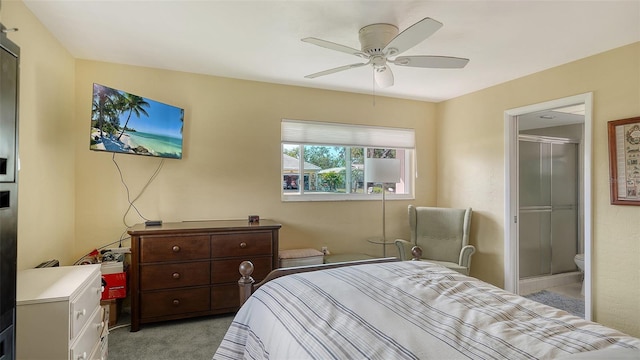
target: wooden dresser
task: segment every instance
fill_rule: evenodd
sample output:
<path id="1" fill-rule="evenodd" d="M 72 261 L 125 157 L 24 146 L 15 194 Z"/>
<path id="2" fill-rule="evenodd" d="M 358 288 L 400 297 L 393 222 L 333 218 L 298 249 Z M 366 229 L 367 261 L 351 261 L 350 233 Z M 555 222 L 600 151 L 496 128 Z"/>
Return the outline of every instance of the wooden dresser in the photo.
<path id="1" fill-rule="evenodd" d="M 242 261 L 249 260 L 255 265 L 254 280 L 259 281 L 278 266 L 278 236 L 281 225 L 269 220 L 261 220 L 256 224 L 251 224 L 244 220 L 216 220 L 167 223 L 157 226 L 136 225 L 127 232 L 131 235 L 131 260 L 130 275 L 131 297 L 131 331 L 138 331 L 141 324 L 169 320 L 232 312 L 239 308 L 238 267 Z"/>

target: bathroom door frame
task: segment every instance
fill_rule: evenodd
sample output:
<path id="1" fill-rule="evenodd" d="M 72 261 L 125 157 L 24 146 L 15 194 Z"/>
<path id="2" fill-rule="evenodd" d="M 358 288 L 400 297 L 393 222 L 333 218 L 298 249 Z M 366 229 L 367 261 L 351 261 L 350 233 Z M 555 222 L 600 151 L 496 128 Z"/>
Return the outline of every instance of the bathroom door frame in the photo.
<path id="1" fill-rule="evenodd" d="M 508 291 L 519 293 L 519 270 L 518 211 L 519 207 L 518 184 L 518 117 L 525 114 L 564 107 L 574 105 L 585 104 L 583 147 L 584 153 L 581 160 L 583 180 L 582 186 L 583 200 L 583 214 L 582 230 L 584 237 L 584 279 L 585 319 L 590 321 L 592 317 L 592 276 L 591 272 L 592 246 L 592 117 L 593 94 L 592 92 L 577 95 L 522 107 L 506 110 L 504 114 L 505 128 L 504 138 L 505 150 L 505 188 L 504 239 L 504 288 Z"/>

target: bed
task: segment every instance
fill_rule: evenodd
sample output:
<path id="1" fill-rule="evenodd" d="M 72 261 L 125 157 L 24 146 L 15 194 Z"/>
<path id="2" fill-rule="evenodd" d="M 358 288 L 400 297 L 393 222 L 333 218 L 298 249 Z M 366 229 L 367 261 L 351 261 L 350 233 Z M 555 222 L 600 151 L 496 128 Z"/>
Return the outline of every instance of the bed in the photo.
<path id="1" fill-rule="evenodd" d="M 239 310 L 213 358 L 218 359 L 527 359 L 592 359 L 613 358 L 640 359 L 640 340 L 615 330 L 508 292 L 474 278 L 460 274 L 436 264 L 420 261 L 389 261 L 370 263 L 365 261 L 353 266 L 338 266 L 320 271 L 293 272 L 262 284 L 247 300 Z M 242 288 L 248 277 L 246 273 L 239 282 Z"/>

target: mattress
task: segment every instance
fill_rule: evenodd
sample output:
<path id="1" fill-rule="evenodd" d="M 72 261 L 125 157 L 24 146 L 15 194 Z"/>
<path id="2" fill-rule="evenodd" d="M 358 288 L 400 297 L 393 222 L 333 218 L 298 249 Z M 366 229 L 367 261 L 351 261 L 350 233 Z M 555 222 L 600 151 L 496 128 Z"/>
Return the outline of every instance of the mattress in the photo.
<path id="1" fill-rule="evenodd" d="M 640 340 L 615 330 L 508 292 L 489 284 L 429 262 L 406 261 L 345 267 L 285 276 L 266 283 L 253 294 L 238 312 L 213 359 L 470 359 L 553 359 L 602 350 L 623 352 L 640 356 Z"/>

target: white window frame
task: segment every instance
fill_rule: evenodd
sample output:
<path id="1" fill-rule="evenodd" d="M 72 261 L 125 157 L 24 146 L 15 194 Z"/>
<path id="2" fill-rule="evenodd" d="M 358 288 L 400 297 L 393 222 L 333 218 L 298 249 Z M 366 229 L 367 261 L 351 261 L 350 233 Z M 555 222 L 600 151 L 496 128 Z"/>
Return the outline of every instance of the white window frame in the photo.
<path id="1" fill-rule="evenodd" d="M 386 193 L 386 200 L 415 200 L 414 180 L 417 174 L 415 156 L 415 131 L 411 129 L 387 127 L 376 127 L 372 126 L 282 119 L 281 126 L 281 140 L 280 159 L 286 145 L 313 146 L 361 147 L 365 148 L 384 148 L 404 150 L 403 183 L 406 193 L 402 194 Z M 285 192 L 282 185 L 282 171 L 284 166 L 281 159 L 280 189 L 282 201 L 287 202 L 312 201 L 330 201 L 381 200 L 383 194 L 351 193 L 327 193 L 305 192 L 302 184 L 298 185 L 298 192 Z M 304 161 L 299 161 L 300 170 L 298 174 L 304 174 Z M 299 180 L 305 177 L 299 176 Z M 369 181 L 364 179 L 365 184 Z"/>

